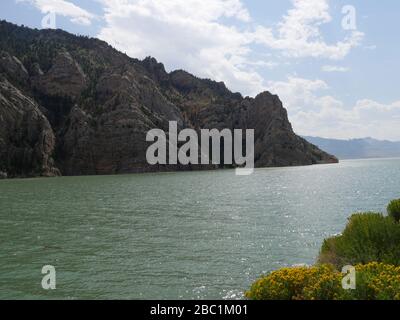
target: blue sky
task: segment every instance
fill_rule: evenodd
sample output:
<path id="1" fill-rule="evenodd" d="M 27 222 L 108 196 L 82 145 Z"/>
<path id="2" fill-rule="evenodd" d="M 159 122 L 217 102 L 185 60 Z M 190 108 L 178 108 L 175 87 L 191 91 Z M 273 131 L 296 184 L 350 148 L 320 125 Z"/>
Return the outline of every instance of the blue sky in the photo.
<path id="1" fill-rule="evenodd" d="M 300 134 L 337 138 L 356 138 L 369 136 L 381 139 L 400 140 L 400 93 L 397 87 L 397 77 L 400 72 L 400 48 L 397 33 L 400 28 L 400 2 L 392 0 L 382 3 L 372 0 L 275 0 L 265 1 L 243 0 L 8 0 L 2 0 L 0 6 L 0 18 L 19 24 L 42 29 L 42 19 L 50 12 L 55 12 L 57 27 L 73 33 L 98 37 L 108 42 L 118 49 L 134 57 L 141 58 L 150 55 L 163 62 L 168 70 L 183 68 L 199 76 L 224 81 L 231 90 L 253 96 L 264 90 L 279 94 L 288 112 L 295 131 Z M 343 6 L 351 6 L 351 11 L 342 12 Z M 351 22 L 344 28 L 342 22 Z"/>

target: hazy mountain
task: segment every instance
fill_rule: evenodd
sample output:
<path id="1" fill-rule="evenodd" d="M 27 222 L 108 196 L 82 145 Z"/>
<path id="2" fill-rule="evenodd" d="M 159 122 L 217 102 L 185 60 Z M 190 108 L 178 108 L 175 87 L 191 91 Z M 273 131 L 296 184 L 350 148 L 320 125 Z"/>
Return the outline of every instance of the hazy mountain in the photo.
<path id="1" fill-rule="evenodd" d="M 370 138 L 346 140 L 330 139 L 305 136 L 304 139 L 330 153 L 335 154 L 340 159 L 350 159 L 373 158 L 377 158 L 400 157 L 400 142 L 383 141 Z"/>
<path id="2" fill-rule="evenodd" d="M 188 167 L 157 167 L 148 165 L 145 155 L 148 145 L 145 138 L 150 129 L 158 128 L 168 131 L 168 121 L 177 121 L 180 128 L 255 129 L 255 163 L 257 167 L 303 165 L 338 162 L 336 158 L 326 153 L 294 134 L 285 109 L 278 97 L 267 92 L 261 93 L 255 98 L 244 97 L 240 94 L 230 92 L 224 84 L 205 79 L 200 79 L 182 70 L 167 73 L 162 64 L 151 58 L 139 61 L 117 51 L 103 41 L 73 35 L 60 30 L 35 30 L 18 26 L 2 21 L 0 25 L 0 172 L 2 176 L 77 175 L 123 173 L 162 170 L 178 170 L 197 169 Z"/>

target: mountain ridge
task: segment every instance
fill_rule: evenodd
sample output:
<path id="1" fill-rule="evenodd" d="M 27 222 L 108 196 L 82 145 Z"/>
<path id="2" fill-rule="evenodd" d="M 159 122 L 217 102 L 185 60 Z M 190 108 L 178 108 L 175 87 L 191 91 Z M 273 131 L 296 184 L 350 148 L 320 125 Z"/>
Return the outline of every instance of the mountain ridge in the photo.
<path id="1" fill-rule="evenodd" d="M 380 140 L 369 137 L 344 140 L 345 139 L 332 139 L 308 136 L 302 136 L 308 141 L 329 152 L 333 152 L 339 159 L 344 159 L 383 158 L 400 157 L 400 141 Z"/>
<path id="2" fill-rule="evenodd" d="M 294 133 L 283 105 L 278 96 L 265 91 L 253 98 L 229 91 L 224 83 L 196 77 L 186 71 L 178 70 L 167 73 L 163 64 L 151 57 L 139 60 L 117 51 L 105 42 L 97 39 L 73 35 L 61 30 L 39 30 L 20 27 L 5 21 L 0 22 L 0 172 L 9 177 L 108 174 L 159 171 L 204 169 L 199 167 L 166 166 L 151 166 L 146 163 L 145 154 L 148 144 L 145 140 L 146 131 L 156 128 L 167 130 L 169 121 L 177 121 L 180 128 L 207 129 L 255 129 L 255 167 L 306 165 L 322 163 L 336 163 L 338 159 L 322 151 Z"/>

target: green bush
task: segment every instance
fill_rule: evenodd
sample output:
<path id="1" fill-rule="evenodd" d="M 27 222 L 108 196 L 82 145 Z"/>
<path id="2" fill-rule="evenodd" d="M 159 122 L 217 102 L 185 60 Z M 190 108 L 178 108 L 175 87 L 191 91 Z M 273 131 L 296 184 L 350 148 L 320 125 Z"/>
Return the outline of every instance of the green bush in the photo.
<path id="1" fill-rule="evenodd" d="M 387 208 L 387 211 L 390 217 L 391 217 L 397 222 L 399 222 L 400 220 L 400 199 L 395 200 L 391 201 Z"/>
<path id="2" fill-rule="evenodd" d="M 333 266 L 327 265 L 323 265 L 308 267 L 284 268 L 273 272 L 257 280 L 245 294 L 248 299 L 257 300 L 400 300 L 400 267 L 374 262 L 364 265 L 356 265 L 356 290 L 347 290 L 343 289 L 342 284 L 343 274 L 336 270 Z"/>
<path id="3" fill-rule="evenodd" d="M 366 264 L 373 261 L 382 262 L 395 265 L 400 265 L 400 225 L 394 221 L 391 217 L 386 217 L 378 213 L 366 213 L 362 214 L 356 214 L 351 217 L 342 235 L 326 239 L 322 246 L 318 261 L 320 263 L 329 263 L 335 265 L 339 270 L 345 265 Z"/>

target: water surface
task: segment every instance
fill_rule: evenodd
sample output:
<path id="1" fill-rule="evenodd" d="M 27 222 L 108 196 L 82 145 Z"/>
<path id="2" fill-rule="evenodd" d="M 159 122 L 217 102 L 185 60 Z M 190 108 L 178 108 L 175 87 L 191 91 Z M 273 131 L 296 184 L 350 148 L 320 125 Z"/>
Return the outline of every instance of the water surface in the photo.
<path id="1" fill-rule="evenodd" d="M 258 169 L 252 176 L 238 177 L 233 170 L 202 172 L 86 177 L 66 177 L 51 179 L 0 180 L 0 298 L 36 299 L 49 298 L 76 299 L 217 299 L 241 298 L 242 294 L 259 275 L 280 267 L 303 263 L 312 264 L 325 237 L 341 232 L 352 212 L 370 210 L 383 211 L 390 199 L 400 197 L 400 160 L 396 159 L 344 161 L 337 165 L 268 169 Z M 45 292 L 41 287 L 41 270 L 44 265 L 55 265 L 57 272 L 57 290 Z"/>

